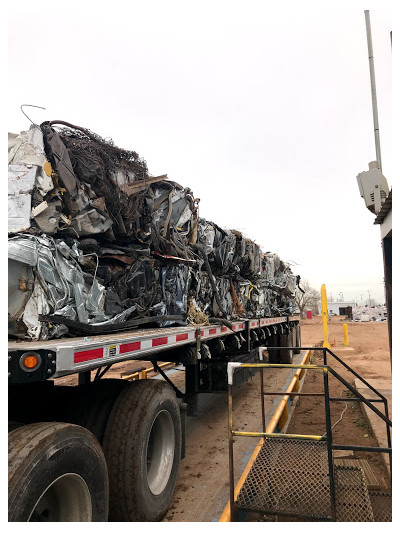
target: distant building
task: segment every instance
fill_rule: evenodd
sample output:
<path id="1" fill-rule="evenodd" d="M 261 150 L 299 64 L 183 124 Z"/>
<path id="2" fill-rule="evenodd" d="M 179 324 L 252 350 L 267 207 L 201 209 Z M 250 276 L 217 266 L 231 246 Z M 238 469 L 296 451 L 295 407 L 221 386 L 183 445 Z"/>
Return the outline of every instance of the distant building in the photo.
<path id="1" fill-rule="evenodd" d="M 344 301 L 337 301 L 333 302 L 327 302 L 328 310 L 328 315 L 333 316 L 344 315 L 344 316 L 348 315 L 348 307 L 351 307 L 352 313 L 356 307 L 356 303 L 353 301 L 346 302 Z M 319 314 L 321 314 L 321 304 L 319 301 L 318 308 Z"/>

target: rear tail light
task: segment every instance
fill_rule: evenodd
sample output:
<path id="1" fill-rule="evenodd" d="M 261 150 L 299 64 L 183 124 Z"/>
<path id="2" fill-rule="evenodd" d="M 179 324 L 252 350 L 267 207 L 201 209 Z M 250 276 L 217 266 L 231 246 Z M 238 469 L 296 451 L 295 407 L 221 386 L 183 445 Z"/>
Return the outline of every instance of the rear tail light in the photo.
<path id="1" fill-rule="evenodd" d="M 38 353 L 34 352 L 26 352 L 21 355 L 19 362 L 20 366 L 20 368 L 23 370 L 27 372 L 32 372 L 36 370 L 40 367 L 42 361 L 41 357 Z"/>

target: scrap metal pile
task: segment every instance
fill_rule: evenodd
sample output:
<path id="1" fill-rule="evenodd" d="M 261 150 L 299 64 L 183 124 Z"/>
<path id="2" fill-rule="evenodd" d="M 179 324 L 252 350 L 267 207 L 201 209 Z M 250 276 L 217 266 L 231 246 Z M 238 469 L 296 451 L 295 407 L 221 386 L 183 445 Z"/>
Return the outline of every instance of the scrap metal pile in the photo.
<path id="1" fill-rule="evenodd" d="M 244 317 L 276 316 L 289 313 L 292 308 L 296 279 L 288 266 L 276 254 L 262 253 L 258 245 L 237 231 L 224 229 L 198 216 L 199 201 L 189 189 L 169 180 L 166 175 L 154 177 L 149 174 L 146 163 L 136 152 L 121 149 L 90 131 L 64 122 L 56 121 L 33 126 L 25 133 L 9 135 L 9 335 L 20 338 L 41 339 L 119 331 L 138 326 L 202 324 Z"/>
<path id="2" fill-rule="evenodd" d="M 387 321 L 387 310 L 386 306 L 379 305 L 381 306 L 358 306 L 354 309 L 352 313 L 353 317 L 353 321 L 379 321 L 377 322 Z"/>

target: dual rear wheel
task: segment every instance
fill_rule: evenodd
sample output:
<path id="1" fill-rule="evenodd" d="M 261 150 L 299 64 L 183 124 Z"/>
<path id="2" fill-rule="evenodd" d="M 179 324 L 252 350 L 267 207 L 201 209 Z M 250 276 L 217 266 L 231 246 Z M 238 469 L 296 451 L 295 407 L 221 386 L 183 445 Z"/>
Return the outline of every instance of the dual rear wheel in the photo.
<path id="1" fill-rule="evenodd" d="M 106 462 L 101 447 L 93 435 L 86 429 L 72 424 L 45 422 L 22 426 L 9 432 L 9 521 L 56 522 L 82 521 L 106 521 L 108 512 L 108 479 Z"/>
<path id="2" fill-rule="evenodd" d="M 181 427 L 179 406 L 175 394 L 169 385 L 159 380 L 145 380 L 133 383 L 115 382 L 120 380 L 105 380 L 89 385 L 81 399 L 87 398 L 87 402 L 77 402 L 71 413 L 71 418 L 82 425 L 56 422 L 43 422 L 16 427 L 9 434 L 9 521 L 155 521 L 161 519 L 169 507 L 173 497 L 181 453 Z"/>
<path id="3" fill-rule="evenodd" d="M 269 355 L 269 359 L 271 363 L 292 364 L 293 362 L 293 355 L 300 353 L 301 340 L 300 335 L 300 326 L 296 325 L 287 332 L 273 334 L 269 337 L 268 346 L 275 347 L 281 347 L 281 350 L 270 350 Z"/>

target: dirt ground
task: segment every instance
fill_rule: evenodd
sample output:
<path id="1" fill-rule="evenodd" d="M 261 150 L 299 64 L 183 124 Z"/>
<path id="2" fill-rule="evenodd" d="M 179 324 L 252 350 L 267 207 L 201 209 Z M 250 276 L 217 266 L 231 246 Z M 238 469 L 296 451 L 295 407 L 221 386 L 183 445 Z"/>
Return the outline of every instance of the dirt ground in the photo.
<path id="1" fill-rule="evenodd" d="M 348 324 L 349 340 L 349 346 L 355 350 L 347 353 L 349 355 L 343 356 L 344 360 L 366 379 L 371 378 L 391 379 L 391 372 L 389 346 L 388 331 L 388 322 L 352 322 L 338 316 L 330 317 L 328 326 L 329 340 L 333 352 L 342 352 L 344 345 L 343 324 Z M 303 347 L 309 344 L 313 346 L 323 341 L 323 336 L 322 321 L 321 317 L 315 317 L 310 320 L 301 320 L 302 343 Z M 336 348 L 334 345 L 334 340 L 336 340 Z"/>
<path id="2" fill-rule="evenodd" d="M 387 322 L 348 322 L 339 317 L 331 317 L 328 329 L 332 351 L 366 380 L 377 378 L 391 380 L 391 373 Z M 331 402 L 331 416 L 332 424 L 341 419 L 333 430 L 333 440 L 335 444 L 374 446 L 378 445 L 358 402 Z M 303 397 L 298 399 L 294 414 L 287 430 L 288 433 L 305 433 L 322 435 L 325 431 L 324 398 Z M 321 317 L 302 321 L 302 346 L 322 345 L 323 334 Z M 382 489 L 389 488 L 390 483 L 380 453 L 354 452 L 353 458 L 367 459 Z M 309 370 L 306 375 L 302 392 L 323 392 L 323 373 Z M 342 383 L 330 375 L 329 382 L 330 396 L 348 398 L 355 397 Z M 354 376 L 328 354 L 327 363 L 352 385 L 354 385 Z M 349 348 L 344 347 L 343 323 L 348 323 L 349 339 Z M 323 364 L 322 353 L 315 352 L 312 362 Z M 339 452 L 347 457 L 353 453 Z M 332 344 L 336 341 L 336 347 Z M 378 407 L 382 404 L 374 404 Z"/>

